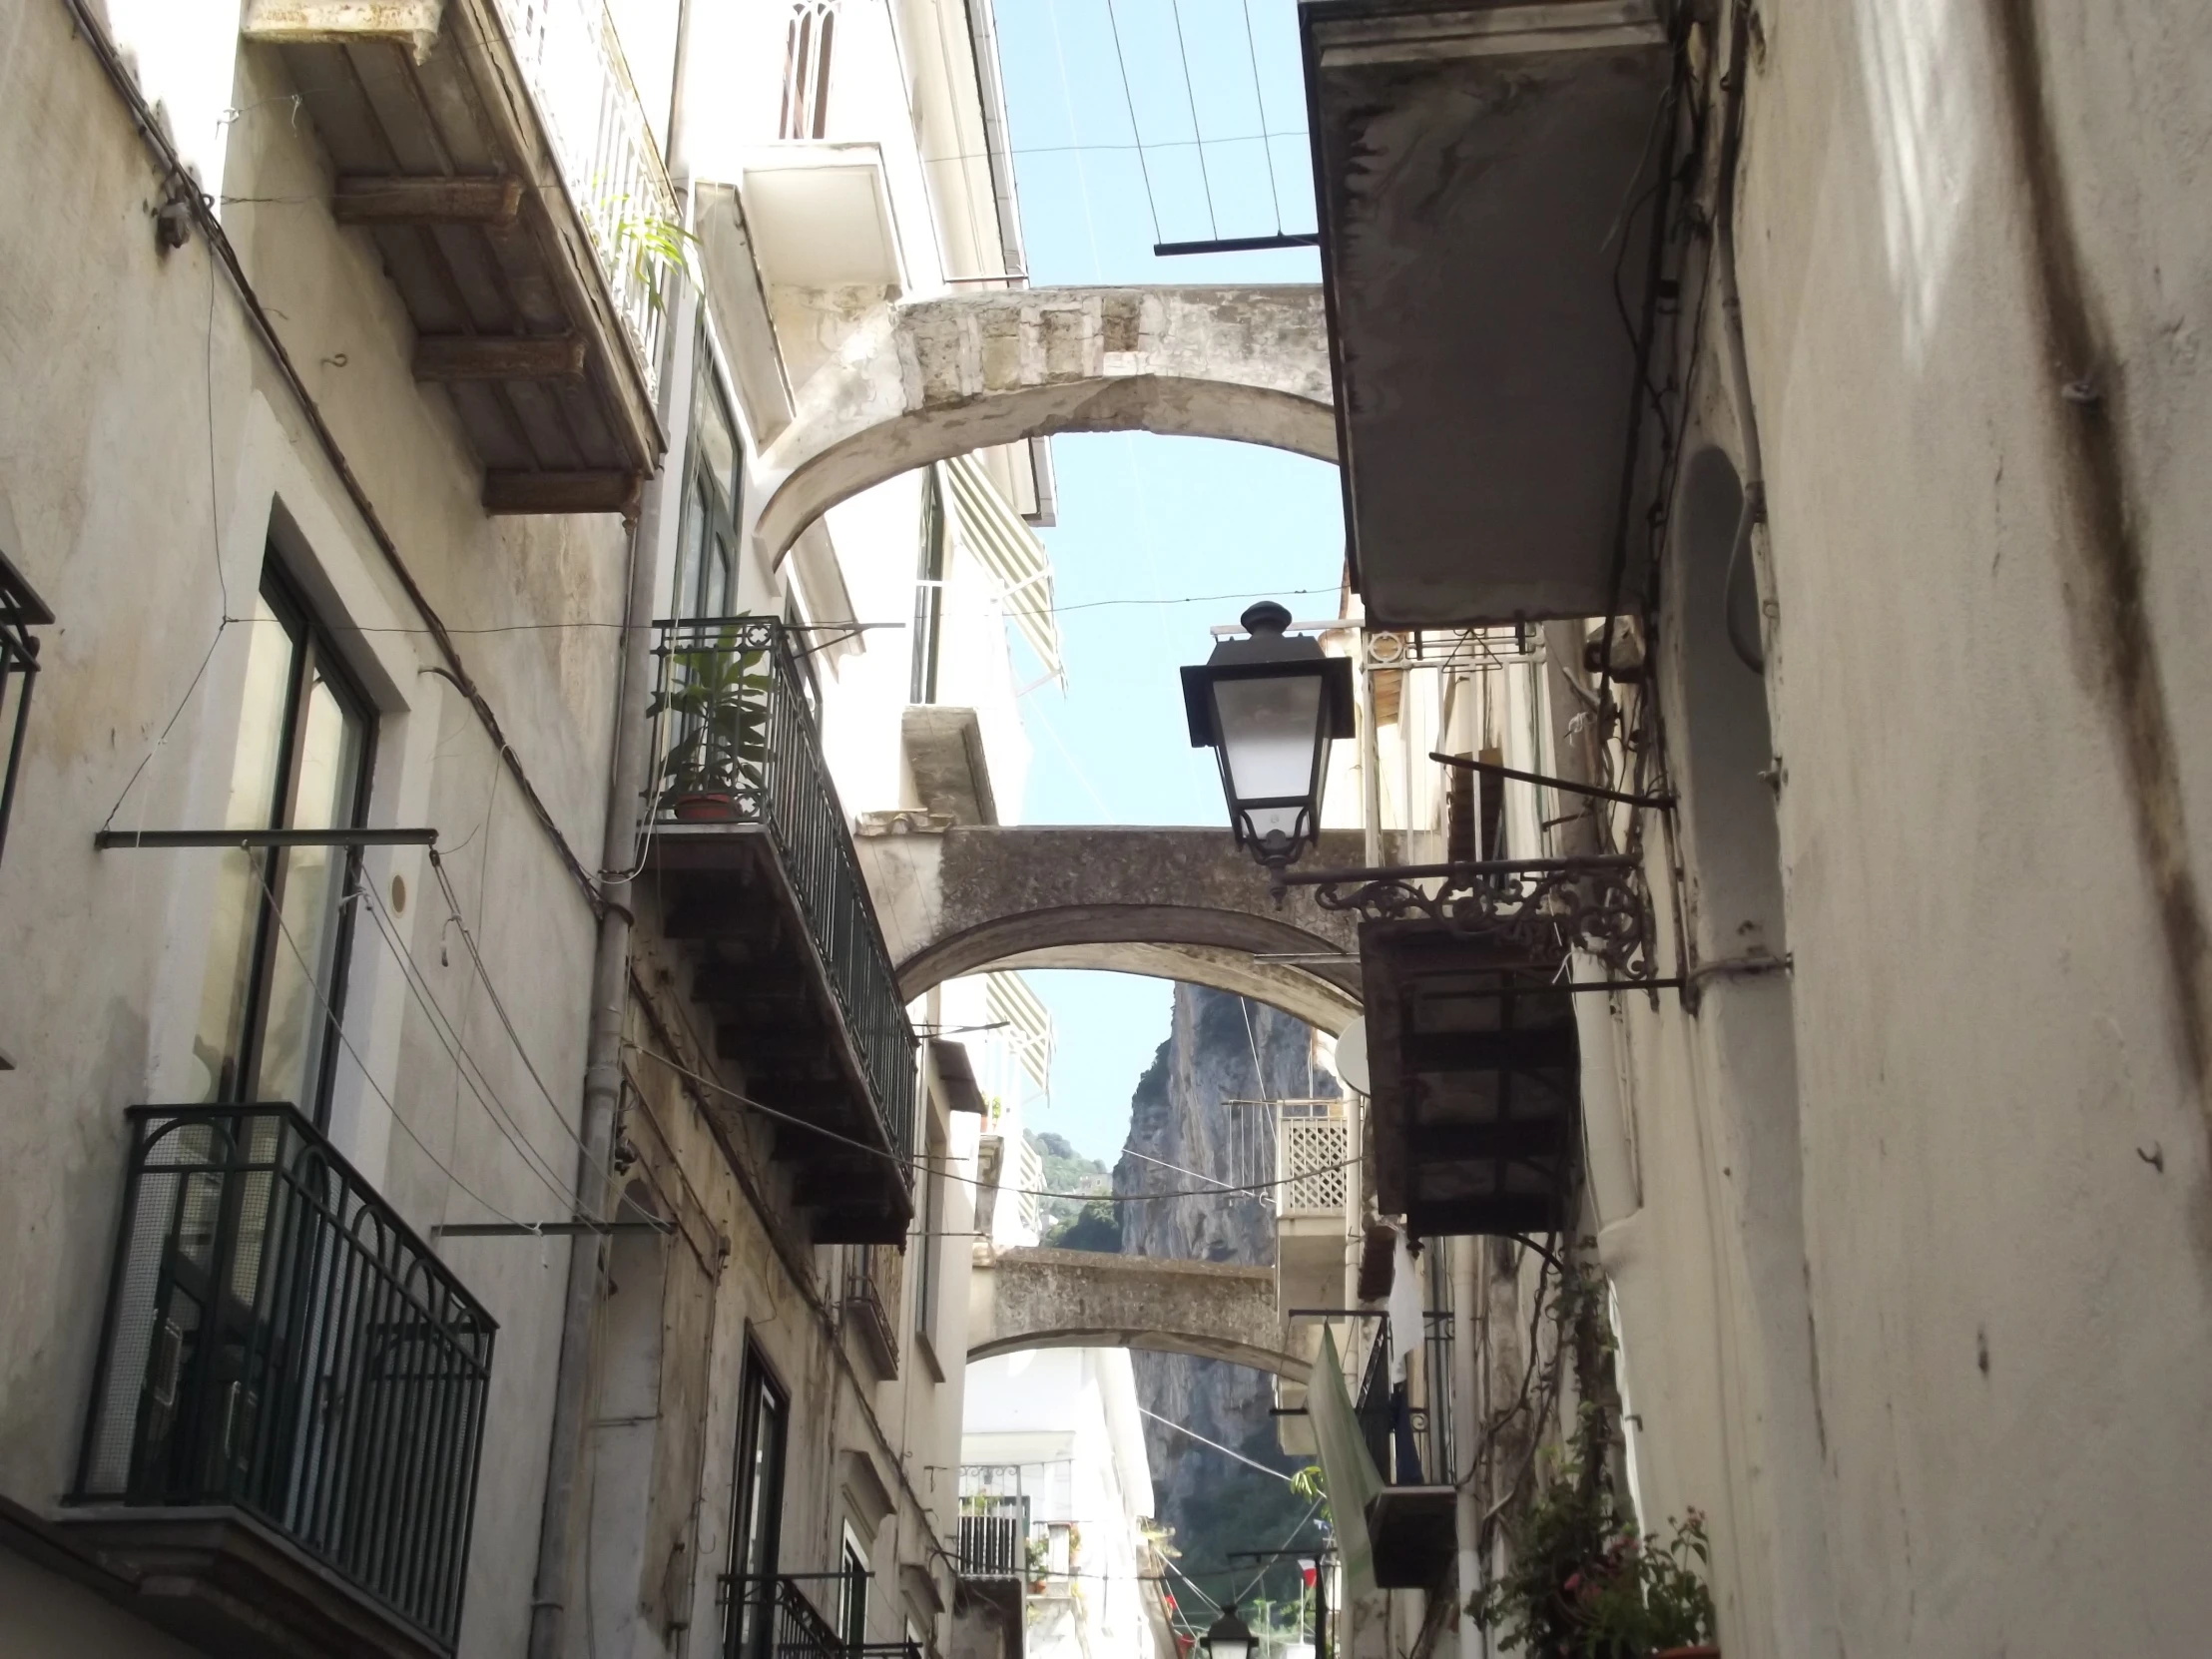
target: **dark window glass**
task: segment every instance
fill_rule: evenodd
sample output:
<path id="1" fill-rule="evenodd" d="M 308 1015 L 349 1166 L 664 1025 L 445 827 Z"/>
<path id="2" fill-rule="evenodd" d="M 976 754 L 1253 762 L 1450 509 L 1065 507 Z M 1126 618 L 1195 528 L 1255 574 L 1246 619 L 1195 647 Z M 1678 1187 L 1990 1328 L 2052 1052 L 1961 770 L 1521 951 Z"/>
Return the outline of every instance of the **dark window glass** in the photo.
<path id="1" fill-rule="evenodd" d="M 770 1651 L 776 1601 L 772 1580 L 777 1570 L 778 1538 L 788 1423 L 788 1398 L 777 1384 L 758 1352 L 749 1348 L 740 1396 L 730 1575 L 729 1617 L 725 1649 L 732 1659 L 764 1659 Z"/>
<path id="2" fill-rule="evenodd" d="M 679 559 L 677 613 L 682 618 L 713 618 L 732 615 L 738 606 L 736 513 L 739 499 L 740 457 L 736 428 L 710 362 L 703 355 L 695 381 L 694 408 Z"/>
<path id="3" fill-rule="evenodd" d="M 938 469 L 931 466 L 924 475 L 922 519 L 911 645 L 910 703 L 920 705 L 936 702 L 946 554 L 947 528 Z"/>
<path id="4" fill-rule="evenodd" d="M 326 1125 L 328 1085 L 334 1064 L 352 913 L 343 896 L 358 874 L 359 848 L 308 847 L 225 851 L 214 872 L 208 963 L 194 1054 L 203 1069 L 198 1098 L 209 1101 L 285 1101 Z M 245 688 L 224 828 L 323 830 L 358 827 L 364 820 L 374 741 L 369 706 L 344 672 L 335 654 L 272 564 L 268 568 L 250 620 Z"/>
<path id="5" fill-rule="evenodd" d="M 848 1537 L 843 1546 L 841 1592 L 838 1620 L 840 1638 L 848 1649 L 858 1649 L 865 1641 L 867 1602 L 868 1568 L 864 1558 Z"/>

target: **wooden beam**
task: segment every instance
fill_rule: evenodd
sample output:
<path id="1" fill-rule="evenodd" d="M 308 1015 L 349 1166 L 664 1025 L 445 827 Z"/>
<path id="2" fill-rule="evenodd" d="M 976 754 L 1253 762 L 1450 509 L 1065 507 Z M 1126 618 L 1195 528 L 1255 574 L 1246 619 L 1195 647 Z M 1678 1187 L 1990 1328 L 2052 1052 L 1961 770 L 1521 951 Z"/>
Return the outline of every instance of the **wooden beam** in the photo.
<path id="1" fill-rule="evenodd" d="M 335 219 L 342 225 L 433 226 L 447 224 L 510 226 L 517 217 L 523 184 L 514 176 L 464 177 L 418 176 L 348 176 L 337 179 L 332 204 Z"/>
<path id="2" fill-rule="evenodd" d="M 557 378 L 582 373 L 588 345 L 582 336 L 564 333 L 539 335 L 418 335 L 413 356 L 413 376 L 422 381 L 492 381 Z"/>
<path id="3" fill-rule="evenodd" d="M 611 513 L 629 514 L 636 510 L 642 479 L 639 474 L 621 470 L 530 471 L 489 470 L 485 475 L 481 505 L 493 515 L 557 515 Z"/>

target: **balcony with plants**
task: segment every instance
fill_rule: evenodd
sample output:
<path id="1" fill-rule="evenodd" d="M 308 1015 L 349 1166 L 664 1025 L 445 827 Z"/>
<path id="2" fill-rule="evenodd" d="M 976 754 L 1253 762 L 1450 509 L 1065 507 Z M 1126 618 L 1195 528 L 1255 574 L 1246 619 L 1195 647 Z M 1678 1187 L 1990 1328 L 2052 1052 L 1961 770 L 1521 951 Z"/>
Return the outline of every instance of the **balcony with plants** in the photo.
<path id="1" fill-rule="evenodd" d="M 286 1104 L 131 1108 L 126 1182 L 89 1414 L 64 1526 L 80 1549 L 138 1588 L 139 1611 L 209 1652 L 325 1652 L 421 1659 L 452 1653 L 459 1633 L 495 1327 L 483 1307 L 302 1115 Z"/>
<path id="2" fill-rule="evenodd" d="M 659 680 L 652 706 L 658 760 L 641 859 L 667 937 L 687 953 L 692 997 L 712 1021 L 718 1058 L 741 1078 L 744 1095 L 775 1113 L 774 1158 L 794 1170 L 794 1201 L 811 1212 L 817 1243 L 898 1245 L 912 1218 L 911 1180 L 917 1084 L 914 1036 L 822 747 L 814 691 L 791 633 L 775 619 L 747 616 L 663 624 L 658 652 Z M 752 1127 L 743 1104 L 718 1098 L 736 1136 Z"/>

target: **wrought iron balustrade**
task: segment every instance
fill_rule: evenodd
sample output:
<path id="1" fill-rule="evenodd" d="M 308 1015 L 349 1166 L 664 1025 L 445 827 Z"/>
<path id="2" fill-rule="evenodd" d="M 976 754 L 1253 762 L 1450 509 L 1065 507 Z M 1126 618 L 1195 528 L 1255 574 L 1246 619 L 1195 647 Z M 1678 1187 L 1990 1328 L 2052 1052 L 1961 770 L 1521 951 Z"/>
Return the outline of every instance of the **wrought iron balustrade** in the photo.
<path id="1" fill-rule="evenodd" d="M 28 724 L 31 696 L 38 668 L 38 642 L 30 629 L 50 624 L 54 617 L 0 549 L 0 852 L 4 852 L 22 749 Z"/>
<path id="2" fill-rule="evenodd" d="M 229 1506 L 254 1516 L 448 1651 L 458 1635 L 495 1323 L 453 1275 L 290 1105 L 133 1107 L 125 1195 L 93 1396 L 72 1503 L 160 1508 Z"/>
<path id="3" fill-rule="evenodd" d="M 1029 1499 L 1023 1495 L 979 1494 L 960 1499 L 958 1546 L 959 1570 L 964 1578 L 1025 1580 L 1029 1575 L 1027 1550 L 1029 1531 Z"/>
<path id="4" fill-rule="evenodd" d="M 619 35 L 604 0 L 495 0 L 498 13 L 560 164 L 563 183 L 594 244 L 606 281 L 650 385 L 656 387 L 670 265 L 683 246 L 682 211 L 620 46 Z"/>
<path id="5" fill-rule="evenodd" d="M 1389 1485 L 1451 1484 L 1454 1470 L 1452 1425 L 1449 1401 L 1452 1315 L 1447 1311 L 1430 1311 L 1423 1314 L 1424 1331 L 1420 1347 L 1418 1387 L 1410 1354 L 1406 1383 L 1393 1385 L 1389 1379 L 1390 1325 L 1386 1316 L 1376 1321 L 1378 1332 L 1363 1378 L 1355 1414 L 1377 1468 Z"/>
<path id="6" fill-rule="evenodd" d="M 912 1028 L 852 844 L 849 826 L 824 759 L 813 695 L 786 628 L 771 617 L 744 616 L 664 623 L 658 648 L 659 682 L 653 709 L 659 728 L 652 806 L 654 825 L 755 827 L 767 833 L 804 912 L 808 929 L 866 1077 L 885 1139 L 910 1188 L 917 1081 Z"/>
<path id="7" fill-rule="evenodd" d="M 855 1575 L 838 1573 L 726 1576 L 721 1582 L 726 1609 L 724 1659 L 923 1659 L 916 1643 L 849 1641 L 820 1612 L 802 1586 L 804 1580 L 828 1585 L 833 1605 L 844 1606 Z"/>

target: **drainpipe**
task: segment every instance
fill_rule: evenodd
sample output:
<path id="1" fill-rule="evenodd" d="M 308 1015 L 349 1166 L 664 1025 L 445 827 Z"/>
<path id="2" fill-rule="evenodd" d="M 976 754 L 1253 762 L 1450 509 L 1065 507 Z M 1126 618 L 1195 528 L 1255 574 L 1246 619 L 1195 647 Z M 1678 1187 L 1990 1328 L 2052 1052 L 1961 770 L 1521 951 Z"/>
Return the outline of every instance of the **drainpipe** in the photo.
<path id="1" fill-rule="evenodd" d="M 610 1161 L 622 1080 L 621 1051 L 626 1008 L 639 819 L 651 762 L 651 724 L 646 715 L 652 684 L 651 629 L 659 536 L 669 468 L 647 487 L 630 539 L 630 576 L 622 641 L 613 773 L 607 810 L 600 889 L 605 905 L 594 958 L 575 1215 L 582 1221 L 603 1220 L 610 1191 Z M 529 1659 L 560 1659 L 593 1364 L 596 1318 L 605 1249 L 604 1236 L 577 1235 L 571 1243 L 528 1646 Z"/>
<path id="2" fill-rule="evenodd" d="M 1729 639 L 1738 656 L 1755 672 L 1764 673 L 1766 656 L 1763 624 L 1751 637 L 1744 637 L 1734 606 L 1729 603 L 1743 561 L 1751 556 L 1754 530 L 1768 521 L 1761 440 L 1753 400 L 1743 319 L 1735 234 L 1737 179 L 1740 172 L 1749 59 L 1749 3 L 1739 0 L 1733 10 L 1729 59 L 1724 85 L 1726 106 L 1717 200 L 1714 277 L 1723 319 L 1723 338 L 1731 397 L 1737 417 L 1741 447 L 1742 505 L 1723 588 L 1723 601 Z"/>
<path id="3" fill-rule="evenodd" d="M 1479 1240 L 1463 1236 L 1448 1240 L 1453 1334 L 1450 1382 L 1455 1461 L 1461 1465 L 1452 1469 L 1459 1632 L 1459 1659 L 1488 1659 L 1486 1633 L 1467 1612 L 1479 1583 L 1479 1499 L 1474 1479 L 1476 1461 L 1475 1426 L 1483 1420 L 1477 1392 L 1476 1264 Z"/>
<path id="4" fill-rule="evenodd" d="M 653 687 L 652 623 L 663 517 L 675 469 L 665 464 L 645 488 L 629 541 L 629 569 L 615 706 L 614 756 L 606 811 L 599 887 L 603 908 L 593 963 L 575 1209 L 576 1220 L 603 1221 L 612 1192 L 611 1159 L 622 1085 L 622 1043 L 626 1009 L 640 817 L 652 766 L 652 725 L 647 714 Z M 578 1235 L 571 1239 L 527 1650 L 528 1659 L 562 1659 L 579 1511 L 579 1491 L 594 1365 L 597 1312 L 606 1251 L 605 1235 Z M 688 0 L 679 11 L 668 145 L 672 165 L 681 165 L 690 8 Z M 672 309 L 659 370 L 663 419 L 676 395 L 677 367 L 691 358 L 681 344 L 691 331 Z M 688 180 L 678 179 L 679 200 L 688 201 Z"/>

